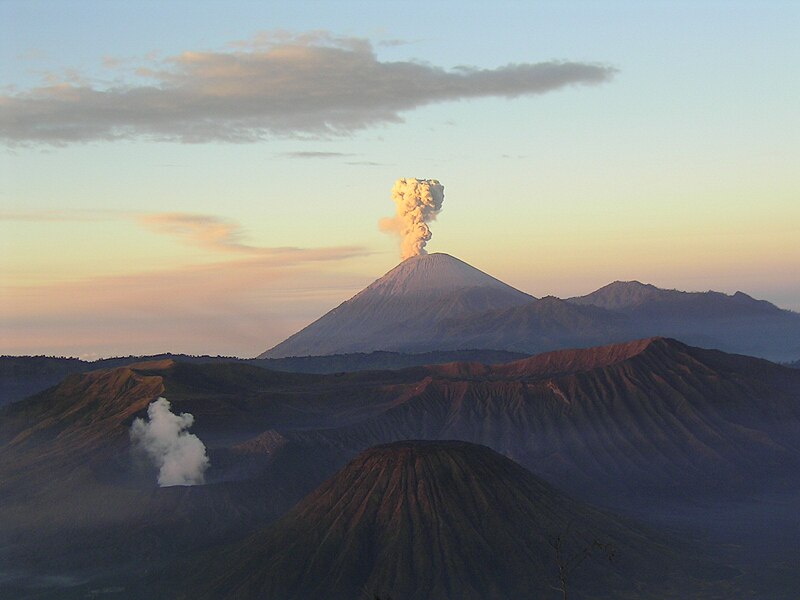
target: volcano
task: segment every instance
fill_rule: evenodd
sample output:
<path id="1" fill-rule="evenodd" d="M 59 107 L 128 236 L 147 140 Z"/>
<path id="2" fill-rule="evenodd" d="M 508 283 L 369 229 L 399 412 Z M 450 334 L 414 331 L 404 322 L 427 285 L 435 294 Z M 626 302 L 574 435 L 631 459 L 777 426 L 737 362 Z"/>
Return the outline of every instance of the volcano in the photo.
<path id="1" fill-rule="evenodd" d="M 740 292 L 730 295 L 718 292 L 687 292 L 663 289 L 636 281 L 614 282 L 588 295 L 564 300 L 551 296 L 538 299 L 516 289 L 451 256 L 440 253 L 411 257 L 350 299 L 258 358 L 276 358 L 384 351 L 412 353 L 470 350 L 488 350 L 534 354 L 560 349 L 590 347 L 652 337 L 672 337 L 692 345 L 782 361 L 795 360 L 800 353 L 800 315 Z"/>
<path id="2" fill-rule="evenodd" d="M 475 600 L 489 598 L 551 597 L 559 584 L 558 561 L 589 549 L 584 563 L 570 574 L 570 591 L 591 591 L 591 598 L 620 597 L 618 593 L 644 587 L 650 592 L 636 597 L 662 597 L 666 590 L 692 582 L 687 567 L 693 560 L 692 571 L 701 572 L 703 561 L 688 547 L 567 497 L 514 462 L 483 446 L 460 442 L 406 441 L 377 447 L 365 451 L 296 506 L 280 522 L 223 551 L 215 551 L 209 561 L 190 567 L 189 585 L 182 590 L 190 598 L 250 598 L 355 600 L 379 598 Z M 608 560 L 612 548 L 614 561 Z"/>
<path id="3" fill-rule="evenodd" d="M 9 540 L 2 557 L 11 568 L 53 569 L 55 574 L 101 570 L 109 585 L 139 586 L 140 574 L 171 565 L 171 561 L 256 536 L 252 549 L 277 547 L 271 525 L 350 460 L 371 447 L 413 440 L 477 442 L 518 462 L 528 473 L 559 488 L 556 504 L 586 510 L 585 502 L 602 505 L 652 525 L 684 525 L 695 531 L 713 526 L 721 544 L 733 541 L 742 552 L 733 558 L 754 573 L 754 547 L 765 563 L 786 562 L 784 575 L 769 572 L 789 593 L 764 593 L 750 597 L 790 598 L 795 564 L 800 458 L 800 372 L 759 359 L 694 348 L 670 339 L 647 339 L 610 346 L 553 352 L 505 364 L 455 363 L 400 370 L 318 375 L 278 372 L 243 364 L 191 364 L 165 360 L 71 375 L 58 386 L 0 410 L 0 539 Z M 498 465 L 468 452 L 470 464 L 489 466 L 465 472 L 463 480 L 432 464 L 455 465 L 455 459 L 420 459 L 413 472 L 421 484 L 411 488 L 387 458 L 375 492 L 362 490 L 365 510 L 378 521 L 355 517 L 353 544 L 376 539 L 374 549 L 391 548 L 390 561 L 411 560 L 390 534 L 385 516 L 370 511 L 395 489 L 381 487 L 385 476 L 403 485 L 409 499 L 387 499 L 385 510 L 409 511 L 413 523 L 471 527 L 457 537 L 474 547 L 485 527 L 471 524 L 443 488 L 453 485 L 455 496 L 473 504 L 503 483 L 494 478 L 481 483 L 484 473 L 503 472 Z M 205 486 L 157 488 L 155 474 L 131 461 L 128 431 L 134 418 L 143 416 L 149 403 L 163 394 L 178 412 L 190 412 L 196 419 L 192 431 L 208 446 L 211 463 Z M 327 516 L 305 531 L 296 512 L 291 528 L 283 521 L 284 542 L 295 534 L 312 548 L 311 535 L 329 532 Z M 302 577 L 308 556 L 287 542 L 296 572 L 286 562 L 287 578 Z M 394 598 L 415 597 L 393 579 L 372 593 Z M 453 541 L 446 556 L 472 570 L 489 559 L 464 557 Z M 753 513 L 745 519 L 725 519 L 722 506 L 745 507 Z M 497 567 L 500 573 L 539 572 L 533 562 Z M 498 518 L 518 514 L 498 499 L 497 531 L 509 530 Z M 343 545 L 351 558 L 371 564 L 371 554 Z M 596 590 L 618 589 L 613 579 L 598 573 Z M 419 566 L 412 576 L 434 576 L 440 562 Z M 205 580 L 196 597 L 213 597 L 217 582 Z M 545 512 L 552 491 L 528 495 Z M 560 516 L 547 526 L 535 546 L 564 524 Z M 57 593 L 48 597 L 84 597 L 99 586 L 92 582 L 71 596 Z M 8 587 L 0 580 L 0 597 L 27 597 Z M 339 480 L 332 489 L 344 495 L 354 480 Z M 649 597 L 704 597 L 692 592 L 670 596 L 658 590 Z M 287 583 L 287 597 L 330 597 L 304 595 Z M 367 523 L 376 523 L 381 537 L 369 537 Z M 328 505 L 315 503 L 313 510 L 322 518 Z M 618 540 L 613 527 L 596 534 Z M 713 597 L 749 597 L 729 591 Z M 463 570 L 442 576 L 454 582 Z M 147 591 L 125 597 L 158 597 Z M 498 593 L 482 597 L 522 597 Z M 396 581 L 409 581 L 408 569 Z M 741 529 L 729 536 L 731 522 Z M 226 575 L 209 567 L 221 581 Z M 256 568 L 253 578 L 267 576 Z"/>
<path id="4" fill-rule="evenodd" d="M 262 354 L 259 358 L 336 354 L 379 350 L 424 351 L 430 348 L 447 349 L 447 339 L 431 340 L 429 335 L 449 319 L 466 320 L 478 314 L 525 304 L 536 299 L 457 259 L 442 252 L 410 257 L 356 295 L 283 342 Z"/>

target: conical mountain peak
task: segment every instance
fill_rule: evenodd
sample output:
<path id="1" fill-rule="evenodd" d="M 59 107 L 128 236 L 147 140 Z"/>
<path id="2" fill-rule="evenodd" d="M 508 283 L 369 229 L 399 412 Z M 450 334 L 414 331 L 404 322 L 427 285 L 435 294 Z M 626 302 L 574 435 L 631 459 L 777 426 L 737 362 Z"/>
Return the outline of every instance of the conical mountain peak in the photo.
<path id="1" fill-rule="evenodd" d="M 663 290 L 651 284 L 646 284 L 635 281 L 615 281 L 585 296 L 569 299 L 573 304 L 592 305 L 611 310 L 617 310 L 639 305 L 650 300 L 673 294 L 675 292 L 668 290 Z"/>
<path id="2" fill-rule="evenodd" d="M 470 288 L 486 288 L 503 289 L 523 294 L 517 290 L 467 263 L 445 253 L 435 253 L 415 256 L 405 260 L 359 293 L 355 298 L 365 295 L 377 294 L 384 295 L 426 294 Z"/>
<path id="3" fill-rule="evenodd" d="M 377 596 L 409 599 L 468 600 L 491 598 L 547 597 L 552 590 L 555 565 L 552 542 L 560 536 L 571 553 L 598 538 L 619 552 L 621 559 L 611 563 L 599 560 L 587 561 L 573 580 L 576 590 L 631 588 L 675 578 L 685 579 L 684 570 L 688 562 L 667 538 L 657 538 L 617 518 L 569 498 L 506 457 L 482 446 L 456 441 L 404 441 L 368 449 L 298 504 L 279 522 L 229 549 L 198 569 L 198 577 L 192 577 L 191 597 L 226 598 L 279 598 L 289 600 L 324 597 L 333 600 L 367 599 Z"/>
<path id="4" fill-rule="evenodd" d="M 440 344 L 430 340 L 431 334 L 441 328 L 444 322 L 456 318 L 467 318 L 487 312 L 501 310 L 533 301 L 533 297 L 512 287 L 458 259 L 442 253 L 415 256 L 405 260 L 366 288 L 319 319 L 262 355 L 261 358 L 273 358 L 382 350 L 409 352 L 423 352 Z"/>

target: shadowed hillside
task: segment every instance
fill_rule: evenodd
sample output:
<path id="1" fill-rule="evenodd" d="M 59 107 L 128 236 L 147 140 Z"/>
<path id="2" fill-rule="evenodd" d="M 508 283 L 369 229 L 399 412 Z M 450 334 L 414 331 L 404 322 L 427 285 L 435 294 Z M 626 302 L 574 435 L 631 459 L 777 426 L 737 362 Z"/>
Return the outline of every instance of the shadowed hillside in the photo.
<path id="1" fill-rule="evenodd" d="M 552 352 L 501 365 L 454 363 L 400 370 L 318 375 L 275 372 L 243 364 L 188 364 L 167 360 L 71 375 L 58 386 L 0 410 L 0 550 L 6 563 L 26 572 L 69 573 L 89 577 L 99 569 L 111 569 L 120 577 L 133 577 L 193 548 L 214 548 L 269 524 L 354 456 L 373 445 L 411 439 L 460 440 L 482 444 L 519 462 L 538 476 L 580 500 L 636 515 L 650 522 L 709 532 L 740 552 L 733 562 L 748 565 L 745 547 L 767 548 L 757 556 L 789 556 L 791 532 L 800 529 L 793 506 L 800 495 L 800 371 L 758 359 L 689 347 L 674 340 L 656 338 L 589 349 Z M 158 396 L 167 396 L 176 412 L 190 412 L 196 419 L 192 431 L 206 444 L 211 463 L 205 485 L 188 488 L 157 488 L 154 470 L 134 460 L 128 435 L 131 424 Z M 729 528 L 721 514 L 748 514 Z M 790 567 L 770 578 L 780 582 Z"/>
<path id="2" fill-rule="evenodd" d="M 697 588 L 693 576 L 711 570 L 687 544 L 652 534 L 632 524 L 568 498 L 511 461 L 485 447 L 459 442 L 400 442 L 364 452 L 294 508 L 282 521 L 206 561 L 190 578 L 188 598 L 268 598 L 278 600 L 324 598 L 332 600 L 372 600 L 376 595 L 411 600 L 436 599 L 482 600 L 488 598 L 555 597 L 552 591 L 560 585 L 555 544 L 559 539 L 564 557 L 592 547 L 594 554 L 570 574 L 569 585 L 583 598 L 668 598 Z M 612 547 L 614 560 L 608 561 Z"/>
<path id="3" fill-rule="evenodd" d="M 70 374 L 127 366 L 139 363 L 166 360 L 197 364 L 236 362 L 278 371 L 319 374 L 373 370 L 388 370 L 460 361 L 476 361 L 490 364 L 514 361 L 524 357 L 528 353 L 473 349 L 465 350 L 435 351 L 420 353 L 405 353 L 378 351 L 367 353 L 340 354 L 321 356 L 304 356 L 269 359 L 245 359 L 217 356 L 196 356 L 176 354 L 164 354 L 149 356 L 132 356 L 102 359 L 90 362 L 73 358 L 34 356 L 0 356 L 0 407 L 33 395 L 57 384 Z"/>
<path id="4" fill-rule="evenodd" d="M 795 371 L 760 360 L 688 347 L 673 340 L 653 339 L 586 350 L 560 351 L 492 367 L 466 363 L 434 367 L 403 400 L 370 419 L 342 428 L 287 433 L 288 437 L 302 442 L 360 449 L 378 443 L 411 438 L 467 440 L 484 444 L 514 458 L 541 476 L 577 494 L 611 503 L 638 503 L 637 497 L 711 494 L 734 488 L 755 489 L 776 477 L 782 481 L 790 464 L 800 464 L 800 377 Z"/>

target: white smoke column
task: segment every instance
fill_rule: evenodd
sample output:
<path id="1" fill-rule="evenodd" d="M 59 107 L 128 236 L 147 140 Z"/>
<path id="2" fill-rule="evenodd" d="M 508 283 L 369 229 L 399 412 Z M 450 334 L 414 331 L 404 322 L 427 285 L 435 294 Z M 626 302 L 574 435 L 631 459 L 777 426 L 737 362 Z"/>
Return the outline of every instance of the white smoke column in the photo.
<path id="1" fill-rule="evenodd" d="M 130 437 L 135 447 L 142 449 L 159 469 L 158 484 L 163 487 L 179 485 L 188 486 L 204 483 L 204 472 L 209 466 L 209 460 L 206 454 L 206 447 L 197 436 L 186 431 L 194 422 L 194 416 L 187 413 L 175 414 L 170 411 L 171 404 L 166 398 L 160 397 L 148 406 L 148 421 L 137 418 L 133 423 L 130 430 Z"/>
<path id="2" fill-rule="evenodd" d="M 401 178 L 396 181 L 392 189 L 392 198 L 396 204 L 397 214 L 394 218 L 385 218 L 380 221 L 381 230 L 397 233 L 401 238 L 401 259 L 405 259 L 426 253 L 425 246 L 432 235 L 427 223 L 434 220 L 441 210 L 444 199 L 444 187 L 436 180 L 408 178 Z"/>

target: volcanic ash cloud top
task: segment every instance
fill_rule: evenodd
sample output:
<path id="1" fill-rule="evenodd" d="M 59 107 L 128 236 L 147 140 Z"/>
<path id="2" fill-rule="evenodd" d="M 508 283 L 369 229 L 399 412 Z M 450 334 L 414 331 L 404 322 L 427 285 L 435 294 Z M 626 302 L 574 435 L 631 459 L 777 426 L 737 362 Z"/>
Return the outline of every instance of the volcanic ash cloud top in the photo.
<path id="1" fill-rule="evenodd" d="M 392 198 L 396 205 L 396 216 L 392 218 L 385 218 L 380 221 L 381 230 L 399 235 L 401 239 L 401 256 L 403 260 L 417 255 L 426 254 L 425 245 L 432 235 L 428 223 L 434 220 L 441 210 L 444 199 L 444 187 L 437 180 L 429 179 L 401 178 L 396 181 L 392 189 Z"/>

